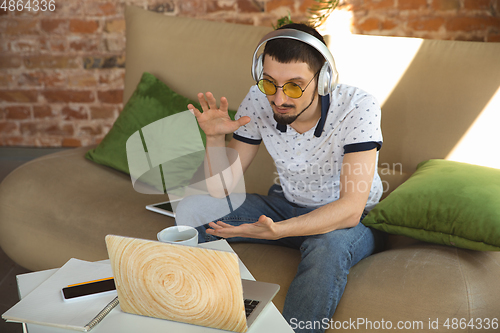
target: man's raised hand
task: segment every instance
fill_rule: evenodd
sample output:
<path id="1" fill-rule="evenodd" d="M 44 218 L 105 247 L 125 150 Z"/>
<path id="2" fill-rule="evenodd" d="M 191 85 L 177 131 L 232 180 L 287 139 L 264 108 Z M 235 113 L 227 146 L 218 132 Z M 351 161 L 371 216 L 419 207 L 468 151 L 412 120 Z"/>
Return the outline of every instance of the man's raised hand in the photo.
<path id="1" fill-rule="evenodd" d="M 228 101 L 224 96 L 220 100 L 220 107 L 217 107 L 216 100 L 211 92 L 207 92 L 206 94 L 200 93 L 197 95 L 202 108 L 202 113 L 191 104 L 188 105 L 188 109 L 192 110 L 201 128 L 205 133 L 207 137 L 214 137 L 221 136 L 232 133 L 242 126 L 250 122 L 250 117 L 245 116 L 233 121 L 229 116 L 228 111 Z"/>

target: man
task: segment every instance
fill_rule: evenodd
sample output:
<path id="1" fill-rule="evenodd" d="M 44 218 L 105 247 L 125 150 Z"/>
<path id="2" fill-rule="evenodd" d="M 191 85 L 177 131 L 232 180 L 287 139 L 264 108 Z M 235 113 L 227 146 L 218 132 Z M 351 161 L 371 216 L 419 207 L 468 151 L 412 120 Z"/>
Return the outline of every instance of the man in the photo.
<path id="1" fill-rule="evenodd" d="M 282 185 L 272 185 L 268 196 L 248 194 L 243 204 L 233 212 L 199 228 L 200 242 L 226 238 L 230 241 L 250 241 L 284 245 L 300 249 L 302 257 L 297 273 L 288 291 L 282 314 L 297 332 L 322 332 L 326 327 L 317 324 L 329 322 L 343 293 L 350 268 L 376 250 L 379 238 L 375 231 L 358 222 L 381 199 L 382 185 L 376 170 L 378 155 L 382 142 L 380 126 L 380 108 L 374 98 L 359 89 L 344 85 L 336 85 L 325 99 L 318 94 L 318 82 L 325 59 L 318 50 L 304 42 L 287 38 L 279 38 L 267 41 L 263 55 L 262 73 L 256 85 L 252 87 L 237 111 L 236 121 L 228 117 L 228 101 L 222 97 L 218 108 L 216 99 L 210 92 L 198 95 L 202 108 L 202 112 L 189 105 L 207 138 L 207 155 L 212 148 L 225 148 L 225 134 L 234 133 L 227 147 L 238 151 L 243 173 L 253 161 L 262 140 L 275 162 Z M 177 207 L 177 221 L 202 221 L 206 209 L 216 207 L 218 199 L 207 197 L 189 197 Z M 314 29 L 302 24 L 290 24 L 279 29 L 296 29 L 307 33 L 324 42 L 322 36 Z M 226 187 L 231 188 L 241 175 L 234 168 L 231 177 L 225 176 Z M 213 191 L 214 196 L 223 197 L 228 193 Z"/>

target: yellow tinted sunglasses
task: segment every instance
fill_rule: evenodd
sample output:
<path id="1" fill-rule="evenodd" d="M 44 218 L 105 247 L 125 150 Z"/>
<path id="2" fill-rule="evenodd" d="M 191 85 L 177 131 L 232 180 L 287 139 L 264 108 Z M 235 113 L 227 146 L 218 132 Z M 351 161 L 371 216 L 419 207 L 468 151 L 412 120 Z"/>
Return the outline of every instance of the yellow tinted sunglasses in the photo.
<path id="1" fill-rule="evenodd" d="M 287 82 L 282 86 L 278 86 L 274 83 L 268 79 L 262 79 L 257 82 L 257 85 L 260 91 L 267 95 L 272 95 L 276 94 L 278 88 L 282 88 L 284 94 L 292 98 L 300 98 L 303 93 L 314 79 L 319 73 L 319 70 L 309 82 L 303 90 L 297 83 L 291 82 Z"/>

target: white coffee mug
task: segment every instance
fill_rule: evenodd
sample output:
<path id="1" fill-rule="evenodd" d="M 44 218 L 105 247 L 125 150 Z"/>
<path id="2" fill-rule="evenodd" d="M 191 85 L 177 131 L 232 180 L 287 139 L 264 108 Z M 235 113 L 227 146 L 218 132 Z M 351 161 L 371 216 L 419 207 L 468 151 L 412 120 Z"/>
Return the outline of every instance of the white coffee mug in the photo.
<path id="1" fill-rule="evenodd" d="M 162 242 L 172 243 L 192 246 L 196 246 L 198 243 L 198 231 L 194 228 L 190 226 L 174 226 L 163 229 L 157 235 L 158 240 Z"/>

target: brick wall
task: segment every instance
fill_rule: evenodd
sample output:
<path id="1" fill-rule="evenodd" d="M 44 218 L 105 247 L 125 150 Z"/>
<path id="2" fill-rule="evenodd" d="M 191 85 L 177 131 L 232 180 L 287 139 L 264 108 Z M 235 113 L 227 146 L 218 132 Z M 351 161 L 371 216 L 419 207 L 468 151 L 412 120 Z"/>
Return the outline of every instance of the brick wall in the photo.
<path id="1" fill-rule="evenodd" d="M 353 14 L 354 27 L 352 32 L 362 34 L 376 34 L 381 35 L 415 37 L 431 39 L 460 40 L 488 42 L 500 42 L 500 0 L 494 0 L 363 0 L 350 0 L 346 6 Z"/>
<path id="2" fill-rule="evenodd" d="M 125 3 L 172 15 L 246 24 L 271 26 L 278 18 L 290 13 L 294 21 L 307 19 L 306 9 L 313 4 L 313 0 L 137 0 L 130 1 L 116 0 L 53 0 L 54 11 L 0 10 L 0 145 L 17 146 L 79 146 L 97 143 L 102 139 L 112 125 L 122 108 L 125 55 L 125 30 L 124 13 Z M 350 29 L 353 33 L 492 42 L 500 42 L 500 0 L 346 0 L 340 8 L 351 15 L 352 20 Z"/>

